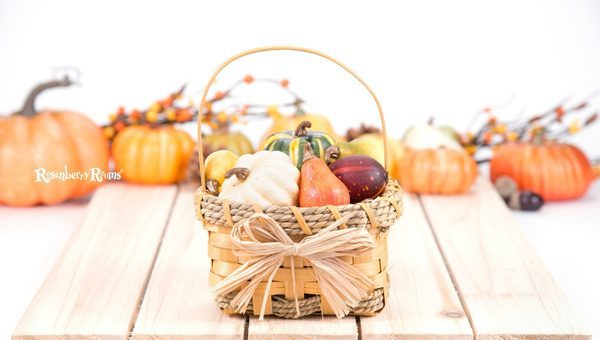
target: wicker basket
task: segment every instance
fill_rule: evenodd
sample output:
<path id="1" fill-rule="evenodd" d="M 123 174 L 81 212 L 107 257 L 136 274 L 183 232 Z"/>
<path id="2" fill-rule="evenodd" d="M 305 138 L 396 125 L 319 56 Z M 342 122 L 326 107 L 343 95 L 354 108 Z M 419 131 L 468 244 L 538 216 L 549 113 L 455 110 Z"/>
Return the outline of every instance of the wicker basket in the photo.
<path id="1" fill-rule="evenodd" d="M 279 224 L 295 243 L 310 235 L 313 235 L 346 215 L 350 215 L 348 220 L 338 228 L 366 228 L 373 237 L 375 247 L 357 256 L 349 256 L 343 259 L 373 281 L 372 289 L 365 298 L 351 308 L 352 315 L 370 316 L 382 310 L 388 293 L 387 254 L 387 230 L 402 215 L 402 193 L 400 187 L 394 180 L 390 180 L 383 194 L 379 197 L 354 204 L 339 206 L 310 207 L 304 208 L 290 206 L 284 207 L 271 206 L 263 209 L 252 205 L 223 200 L 209 193 L 206 188 L 202 147 L 199 147 L 201 186 L 197 191 L 195 197 L 196 214 L 209 234 L 208 255 L 211 260 L 210 285 L 214 286 L 242 265 L 246 259 L 238 257 L 234 251 L 230 235 L 233 226 L 246 220 L 257 212 L 266 214 Z M 268 291 L 266 282 L 261 282 L 246 310 L 258 315 L 262 308 L 265 315 L 273 315 L 288 318 L 293 318 L 318 313 L 328 315 L 334 314 L 327 300 L 321 298 L 321 291 L 310 264 L 306 259 L 294 257 L 294 262 L 287 258 L 275 274 Z M 371 89 L 358 75 L 335 59 L 317 51 L 295 47 L 267 47 L 243 52 L 230 58 L 215 71 L 204 89 L 201 105 L 204 106 L 208 91 L 217 76 L 223 68 L 238 58 L 259 52 L 279 50 L 298 51 L 317 55 L 332 61 L 350 73 L 371 93 L 379 110 L 384 138 L 384 147 L 387 148 L 387 142 L 384 118 L 380 103 Z M 217 297 L 217 305 L 227 313 L 236 313 L 229 303 L 237 293 L 233 292 Z M 199 121 L 198 126 L 198 144 L 202 145 L 201 125 Z M 292 278 L 291 265 L 294 265 L 295 282 Z M 299 305 L 299 314 L 296 306 L 296 300 Z M 266 293 L 270 298 L 264 299 Z M 263 301 L 267 302 L 263 309 Z"/>

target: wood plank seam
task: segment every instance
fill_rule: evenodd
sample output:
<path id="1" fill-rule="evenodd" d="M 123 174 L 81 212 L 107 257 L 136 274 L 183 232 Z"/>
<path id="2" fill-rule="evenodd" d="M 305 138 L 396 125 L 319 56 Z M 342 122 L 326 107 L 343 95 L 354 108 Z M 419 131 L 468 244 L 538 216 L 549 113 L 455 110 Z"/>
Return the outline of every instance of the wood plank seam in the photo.
<path id="1" fill-rule="evenodd" d="M 467 318 L 469 324 L 473 333 L 473 338 L 478 339 L 477 331 L 475 326 L 469 309 L 451 267 L 447 257 L 443 249 L 436 233 L 432 225 L 432 222 L 430 218 L 427 210 L 424 205 L 420 194 L 417 195 L 419 203 L 424 214 L 430 230 L 432 234 L 433 238 L 442 258 L 445 267 L 447 271 L 453 286 L 457 294 L 460 303 Z"/>
<path id="2" fill-rule="evenodd" d="M 356 316 L 355 318 L 356 322 L 357 332 L 357 338 L 358 340 L 362 340 L 362 332 L 361 321 L 360 316 Z"/>
<path id="3" fill-rule="evenodd" d="M 131 339 L 133 335 L 133 331 L 138 318 L 139 314 L 151 277 L 162 246 L 165 235 L 168 228 L 179 193 L 181 189 L 180 185 L 176 186 L 176 191 L 170 206 L 169 210 L 162 233 L 151 264 L 150 269 L 146 278 L 144 282 L 143 286 L 130 322 L 128 334 L 126 339 Z"/>

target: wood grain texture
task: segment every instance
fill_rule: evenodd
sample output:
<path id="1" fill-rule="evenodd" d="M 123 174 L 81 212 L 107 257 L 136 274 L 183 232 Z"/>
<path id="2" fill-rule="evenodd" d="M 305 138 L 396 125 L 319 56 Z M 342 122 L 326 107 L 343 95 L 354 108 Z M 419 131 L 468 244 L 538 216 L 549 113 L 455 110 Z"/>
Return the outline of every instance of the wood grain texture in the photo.
<path id="1" fill-rule="evenodd" d="M 540 339 L 567 338 L 584 339 L 591 338 L 584 328 L 578 315 L 527 242 L 519 226 L 515 224 L 510 213 L 488 180 L 479 178 L 470 192 L 459 197 L 422 196 L 421 199 L 433 230 L 470 315 L 476 335 L 481 339 Z"/>
<path id="2" fill-rule="evenodd" d="M 273 317 L 267 317 L 262 321 L 258 320 L 258 317 L 251 317 L 248 332 L 248 339 L 265 339 L 269 340 L 290 339 L 325 339 L 334 340 L 358 339 L 358 331 L 355 317 L 351 316 L 339 319 L 333 316 L 310 316 L 299 319 L 285 319 Z"/>
<path id="3" fill-rule="evenodd" d="M 239 339 L 243 337 L 245 325 L 245 317 L 236 315 L 225 315 L 217 306 L 209 292 L 208 277 L 210 265 L 207 255 L 207 233 L 196 220 L 193 207 L 193 191 L 182 188 L 179 193 L 152 273 L 132 335 L 133 339 Z"/>
<path id="4" fill-rule="evenodd" d="M 427 221 L 416 196 L 406 195 L 404 199 L 404 214 L 397 224 L 391 227 L 388 242 L 390 282 L 391 286 L 385 309 L 377 316 L 361 318 L 362 339 L 472 339 L 473 335 L 467 319 L 432 235 Z"/>
<path id="5" fill-rule="evenodd" d="M 173 186 L 145 187 L 121 184 L 110 184 L 98 189 L 89 206 L 83 223 L 75 232 L 64 251 L 23 316 L 13 335 L 13 339 L 53 339 L 57 338 L 92 339 L 120 339 L 127 337 L 156 254 L 177 189 Z"/>

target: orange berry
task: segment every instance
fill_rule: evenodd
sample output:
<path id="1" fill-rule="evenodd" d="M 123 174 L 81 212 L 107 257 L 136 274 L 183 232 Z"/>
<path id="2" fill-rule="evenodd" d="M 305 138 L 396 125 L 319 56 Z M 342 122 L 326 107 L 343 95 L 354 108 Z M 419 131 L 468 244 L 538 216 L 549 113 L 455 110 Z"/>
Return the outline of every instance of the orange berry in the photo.
<path id="1" fill-rule="evenodd" d="M 215 99 L 218 99 L 216 100 L 224 98 L 225 94 L 225 93 L 221 91 L 217 91 L 215 94 Z"/>
<path id="2" fill-rule="evenodd" d="M 187 109 L 182 109 L 177 111 L 177 116 L 176 120 L 179 122 L 185 122 L 190 120 L 192 116 L 191 112 Z"/>
<path id="3" fill-rule="evenodd" d="M 490 131 L 486 131 L 483 135 L 483 140 L 486 144 L 490 144 L 492 140 L 493 136 L 493 133 Z"/>
<path id="4" fill-rule="evenodd" d="M 135 109 L 131 112 L 130 117 L 130 119 L 133 121 L 138 121 L 140 119 L 141 115 L 140 111 L 136 109 Z"/>
<path id="5" fill-rule="evenodd" d="M 249 84 L 253 82 L 254 81 L 254 77 L 251 75 L 246 75 L 243 80 L 245 83 Z"/>
<path id="6" fill-rule="evenodd" d="M 285 88 L 289 86 L 289 80 L 287 79 L 282 79 L 280 83 L 281 86 Z"/>
<path id="7" fill-rule="evenodd" d="M 124 129 L 125 127 L 125 123 L 123 121 L 119 121 L 114 124 L 114 129 L 118 132 Z"/>
<path id="8" fill-rule="evenodd" d="M 166 112 L 166 116 L 169 121 L 174 121 L 176 118 L 176 110 L 172 108 L 169 108 Z"/>

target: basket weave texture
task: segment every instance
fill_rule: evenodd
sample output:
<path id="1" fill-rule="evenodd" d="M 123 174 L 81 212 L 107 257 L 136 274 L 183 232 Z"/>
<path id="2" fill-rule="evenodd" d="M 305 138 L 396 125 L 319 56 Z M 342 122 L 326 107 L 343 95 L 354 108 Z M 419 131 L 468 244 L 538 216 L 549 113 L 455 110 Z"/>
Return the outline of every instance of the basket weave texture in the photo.
<path id="1" fill-rule="evenodd" d="M 375 240 L 374 248 L 355 257 L 343 258 L 348 263 L 373 280 L 373 289 L 365 299 L 352 309 L 352 314 L 366 316 L 375 314 L 384 307 L 388 289 L 387 258 L 387 230 L 402 215 L 402 191 L 396 181 L 390 180 L 383 194 L 379 197 L 354 204 L 335 206 L 301 208 L 297 207 L 268 207 L 264 209 L 255 206 L 223 200 L 200 189 L 195 193 L 195 202 L 197 217 L 204 222 L 204 228 L 209 234 L 208 255 L 211 260 L 210 285 L 214 286 L 243 264 L 246 259 L 235 256 L 230 237 L 231 228 L 234 224 L 242 222 L 257 212 L 265 213 L 281 225 L 286 233 L 296 242 L 319 231 L 349 213 L 351 218 L 340 228 L 367 228 Z M 269 294 L 265 314 L 291 318 L 320 313 L 327 315 L 334 315 L 326 300 L 322 298 L 318 283 L 314 277 L 310 264 L 301 258 L 295 258 L 293 262 L 295 266 L 296 292 L 295 296 L 290 268 L 292 261 L 286 260 L 275 275 Z M 248 310 L 258 315 L 262 305 L 266 283 L 261 283 L 254 294 Z M 235 313 L 229 304 L 235 293 L 231 293 L 217 297 L 217 305 L 227 313 Z M 299 300 L 300 314 L 296 314 L 295 297 Z"/>

